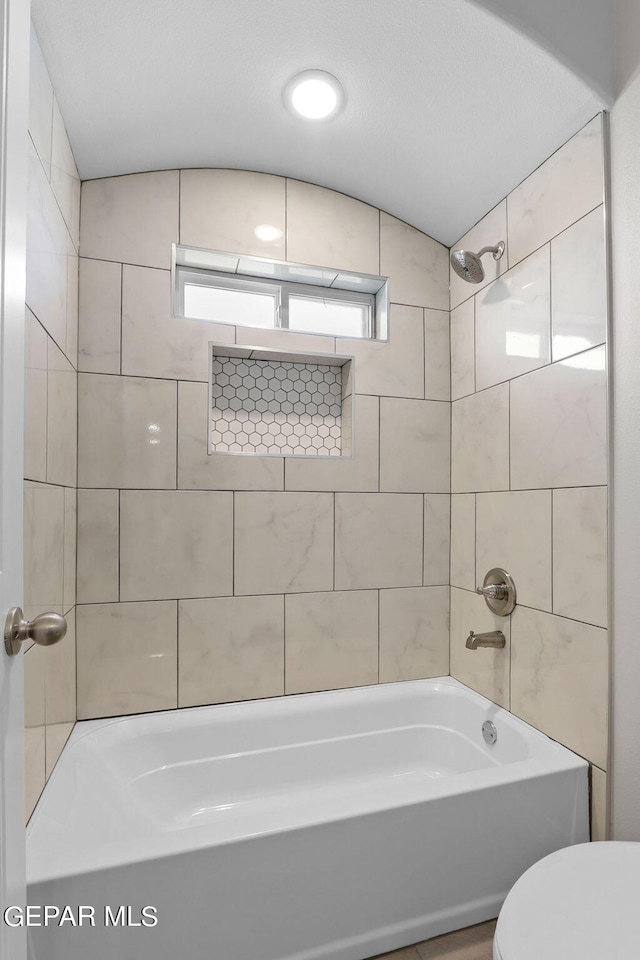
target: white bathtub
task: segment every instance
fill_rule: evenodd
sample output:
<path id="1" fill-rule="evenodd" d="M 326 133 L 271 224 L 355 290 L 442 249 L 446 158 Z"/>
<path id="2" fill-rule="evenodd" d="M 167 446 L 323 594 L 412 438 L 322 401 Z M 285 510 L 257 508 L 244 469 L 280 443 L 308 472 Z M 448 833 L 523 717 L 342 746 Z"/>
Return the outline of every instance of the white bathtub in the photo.
<path id="1" fill-rule="evenodd" d="M 30 927 L 30 960 L 358 960 L 496 916 L 511 885 L 532 863 L 560 847 L 588 840 L 587 763 L 453 679 L 445 678 L 97 721 L 78 723 L 30 822 L 27 839 L 29 904 L 94 906 L 96 926 Z M 132 906 L 131 917 L 139 922 L 142 906 L 157 907 L 157 927 L 104 927 L 104 906 Z M 487 718 L 494 722 L 499 736 L 494 747 L 485 744 L 480 727 Z"/>

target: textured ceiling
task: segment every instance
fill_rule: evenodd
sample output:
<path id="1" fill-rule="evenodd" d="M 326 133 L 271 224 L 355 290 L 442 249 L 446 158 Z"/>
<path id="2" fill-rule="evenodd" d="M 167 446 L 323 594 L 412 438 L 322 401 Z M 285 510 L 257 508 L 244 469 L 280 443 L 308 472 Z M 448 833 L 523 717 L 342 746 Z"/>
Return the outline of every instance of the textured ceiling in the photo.
<path id="1" fill-rule="evenodd" d="M 156 169 L 211 166 L 251 169 L 303 179 L 337 189 L 387 210 L 449 245 L 606 104 L 584 81 L 520 32 L 468 0 L 150 0 L 33 0 L 33 18 L 83 179 Z M 336 119 L 323 124 L 307 124 L 288 115 L 281 101 L 282 87 L 292 75 L 306 68 L 324 68 L 338 76 L 347 93 L 346 107 Z"/>

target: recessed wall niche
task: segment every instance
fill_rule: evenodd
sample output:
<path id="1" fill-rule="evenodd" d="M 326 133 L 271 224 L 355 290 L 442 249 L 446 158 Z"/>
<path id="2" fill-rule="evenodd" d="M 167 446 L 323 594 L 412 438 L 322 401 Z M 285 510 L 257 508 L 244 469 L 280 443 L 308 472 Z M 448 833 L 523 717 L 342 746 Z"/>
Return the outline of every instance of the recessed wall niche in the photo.
<path id="1" fill-rule="evenodd" d="M 210 407 L 209 454 L 280 456 L 302 456 L 350 458 L 353 454 L 353 387 L 352 358 L 333 354 L 298 354 L 258 347 L 239 347 L 211 343 L 209 393 Z"/>

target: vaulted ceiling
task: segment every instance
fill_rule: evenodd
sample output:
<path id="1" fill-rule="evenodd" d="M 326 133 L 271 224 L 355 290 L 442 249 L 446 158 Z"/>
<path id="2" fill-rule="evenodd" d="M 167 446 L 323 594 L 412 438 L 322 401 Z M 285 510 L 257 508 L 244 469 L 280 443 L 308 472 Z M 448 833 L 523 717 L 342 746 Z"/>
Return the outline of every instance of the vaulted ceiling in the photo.
<path id="1" fill-rule="evenodd" d="M 608 47 L 598 0 L 539 0 L 548 11 L 547 19 L 529 16 L 523 0 L 280 0 L 33 0 L 33 18 L 83 180 L 154 169 L 208 166 L 257 170 L 317 182 L 381 207 L 450 245 L 540 163 L 610 101 Z M 282 89 L 291 76 L 306 68 L 324 68 L 339 78 L 346 92 L 346 104 L 339 116 L 325 123 L 308 124 L 289 115 L 282 102 Z M 578 3 L 583 5 L 584 45 L 576 44 L 576 27 L 565 14 Z M 601 42 L 602 59 L 589 55 L 590 44 Z"/>

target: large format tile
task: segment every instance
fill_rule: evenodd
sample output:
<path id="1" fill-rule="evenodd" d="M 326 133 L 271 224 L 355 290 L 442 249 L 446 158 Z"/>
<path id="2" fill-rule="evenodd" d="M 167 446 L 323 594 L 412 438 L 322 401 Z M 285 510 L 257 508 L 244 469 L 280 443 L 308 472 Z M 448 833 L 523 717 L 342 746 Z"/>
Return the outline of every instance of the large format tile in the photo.
<path id="1" fill-rule="evenodd" d="M 475 392 L 475 298 L 472 297 L 451 311 L 451 399 L 455 400 Z"/>
<path id="2" fill-rule="evenodd" d="M 451 563 L 450 567 L 451 585 L 473 591 L 478 584 L 476 577 L 476 496 L 472 493 L 467 494 L 454 494 L 451 498 Z"/>
<path id="3" fill-rule="evenodd" d="M 333 520 L 334 512 L 333 495 L 329 493 L 244 493 L 235 494 L 235 593 L 241 595 L 282 593 L 329 590 L 333 588 Z"/>
<path id="4" fill-rule="evenodd" d="M 121 300 L 122 276 L 122 265 L 114 262 L 79 258 L 79 318 L 78 369 L 85 372 L 114 374 L 120 372 Z"/>
<path id="5" fill-rule="evenodd" d="M 444 311 L 425 309 L 425 399 L 450 401 L 451 391 L 450 315 L 448 311 Z"/>
<path id="6" fill-rule="evenodd" d="M 63 496 L 64 510 L 63 572 L 63 612 L 67 612 L 76 602 L 77 560 L 77 488 L 65 488 Z"/>
<path id="7" fill-rule="evenodd" d="M 608 624 L 608 600 L 607 487 L 594 487 L 590 488 L 572 488 L 553 491 L 553 611 L 557 614 L 604 627 Z"/>
<path id="8" fill-rule="evenodd" d="M 79 244 L 80 186 L 80 180 L 62 116 L 57 102 L 54 97 L 53 112 L 53 123 L 51 153 L 51 187 L 63 216 L 76 251 Z"/>
<path id="9" fill-rule="evenodd" d="M 45 670 L 45 715 L 47 725 L 75 721 L 76 717 L 76 607 L 66 613 L 67 629 L 65 637 L 46 651 Z"/>
<path id="10" fill-rule="evenodd" d="M 332 267 L 375 275 L 379 275 L 379 213 L 378 209 L 353 198 L 326 188 L 295 180 L 287 180 L 287 257 L 289 261 Z"/>
<path id="11" fill-rule="evenodd" d="M 184 600 L 179 603 L 179 660 L 178 701 L 180 707 L 277 696 L 284 694 L 284 598 L 280 596 L 218 598 L 216 599 Z"/>
<path id="12" fill-rule="evenodd" d="M 79 405 L 78 443 L 79 449 L 78 481 L 80 486 L 96 487 L 176 488 L 176 444 L 177 392 L 176 383 L 162 380 L 92 374 L 79 374 Z"/>
<path id="13" fill-rule="evenodd" d="M 24 821 L 28 820 L 46 783 L 45 714 L 45 671 L 47 651 L 41 647 L 35 645 L 24 652 Z"/>
<path id="14" fill-rule="evenodd" d="M 237 345 L 261 346 L 298 354 L 312 353 L 331 354 L 336 353 L 336 342 L 338 346 L 338 352 L 342 353 L 343 339 L 329 336 L 301 333 L 286 329 L 264 328 L 236 325 L 235 330 L 235 341 Z"/>
<path id="15" fill-rule="evenodd" d="M 604 346 L 591 350 L 516 379 L 511 384 L 511 486 L 515 489 L 593 485 L 604 485 L 607 481 L 607 393 Z"/>
<path id="16" fill-rule="evenodd" d="M 551 490 L 478 494 L 476 498 L 476 560 L 479 584 L 489 569 L 502 566 L 510 573 L 516 584 L 518 602 L 527 606 L 550 611 L 552 601 Z"/>
<path id="17" fill-rule="evenodd" d="M 423 585 L 428 586 L 449 585 L 450 534 L 450 509 L 451 499 L 449 494 L 427 494 L 424 498 L 424 532 Z"/>
<path id="18" fill-rule="evenodd" d="M 173 317 L 171 301 L 171 272 L 167 271 L 124 265 L 122 295 L 122 373 L 135 376 L 208 381 L 209 341 L 234 343 L 234 326 Z"/>
<path id="19" fill-rule="evenodd" d="M 591 769 L 591 841 L 596 842 L 610 840 L 608 826 L 607 779 L 606 773 L 592 764 Z"/>
<path id="20" fill-rule="evenodd" d="M 178 386 L 178 487 L 182 489 L 282 490 L 284 483 L 284 459 L 280 457 L 240 456 L 208 453 L 208 436 L 210 428 L 209 393 L 207 384 L 195 382 L 180 382 Z"/>
<path id="21" fill-rule="evenodd" d="M 485 246 L 495 246 L 502 241 L 507 242 L 507 203 L 505 199 L 488 213 L 455 244 L 452 250 L 462 249 L 477 253 Z M 477 284 L 471 284 L 459 277 L 452 268 L 450 269 L 451 307 L 454 308 L 481 290 L 508 269 L 510 252 L 508 246 L 500 260 L 494 260 L 491 254 L 484 255 L 481 261 L 485 272 L 484 280 Z"/>
<path id="22" fill-rule="evenodd" d="M 476 389 L 480 390 L 530 371 L 550 362 L 551 354 L 550 333 L 550 247 L 545 246 L 499 278 L 476 297 L 475 341 L 476 345 Z"/>
<path id="23" fill-rule="evenodd" d="M 78 364 L 79 301 L 79 259 L 73 248 L 70 238 L 68 238 L 69 254 L 67 258 L 67 293 L 66 316 L 66 329 L 65 352 L 67 357 L 77 371 Z"/>
<path id="24" fill-rule="evenodd" d="M 75 724 L 75 720 L 66 722 L 53 724 L 47 724 L 45 731 L 46 771 L 47 781 L 50 776 L 67 742 Z"/>
<path id="25" fill-rule="evenodd" d="M 49 610 L 62 613 L 64 586 L 64 491 L 63 487 L 40 484 L 26 484 L 24 492 L 24 599 L 23 608 L 28 619 L 32 619 L 39 614 Z"/>
<path id="26" fill-rule="evenodd" d="M 606 251 L 604 225 L 604 208 L 602 205 L 555 238 L 551 244 L 552 316 L 552 354 L 555 361 L 605 342 L 606 338 L 607 312 Z"/>
<path id="27" fill-rule="evenodd" d="M 82 183 L 81 218 L 82 256 L 86 257 L 168 269 L 171 265 L 172 244 L 178 241 L 179 173 L 175 170 L 150 172 L 86 181 Z"/>
<path id="28" fill-rule="evenodd" d="M 78 719 L 86 719 L 175 708 L 177 704 L 177 606 L 175 601 L 136 603 L 81 605 L 77 609 L 77 645 Z"/>
<path id="29" fill-rule="evenodd" d="M 390 682 L 449 675 L 449 590 L 448 586 L 380 590 L 380 653 L 379 662 L 380 682 Z"/>
<path id="30" fill-rule="evenodd" d="M 452 434 L 451 480 L 453 493 L 509 489 L 509 384 L 504 383 L 457 401 L 452 404 Z"/>
<path id="31" fill-rule="evenodd" d="M 31 24 L 29 74 L 29 106 L 28 127 L 29 133 L 34 143 L 43 166 L 48 176 L 50 171 L 52 138 L 53 106 L 54 97 L 51 83 L 35 30 Z"/>
<path id="32" fill-rule="evenodd" d="M 353 355 L 355 363 L 355 388 L 357 393 L 422 399 L 424 395 L 424 322 L 422 309 L 393 304 L 390 311 L 389 342 L 344 339 L 340 343 L 339 352 L 346 355 Z"/>
<path id="33" fill-rule="evenodd" d="M 47 419 L 47 482 L 69 486 L 76 486 L 78 437 L 77 428 L 78 399 L 77 388 L 77 373 L 60 349 L 50 338 L 48 344 Z"/>
<path id="34" fill-rule="evenodd" d="M 608 656 L 607 630 L 522 607 L 517 607 L 512 617 L 512 640 L 511 709 L 515 714 L 600 767 L 606 770 L 607 750 Z"/>
<path id="35" fill-rule="evenodd" d="M 510 672 L 510 618 L 497 617 L 489 610 L 483 597 L 472 592 L 452 587 L 451 599 L 450 675 L 509 710 L 510 694 L 509 684 Z M 481 648 L 470 650 L 466 648 L 466 640 L 471 630 L 477 633 L 501 630 L 507 643 L 504 648 Z"/>
<path id="36" fill-rule="evenodd" d="M 439 493 L 450 492 L 450 405 L 446 402 L 384 398 L 380 399 L 380 489 L 387 492 L 420 492 Z"/>
<path id="37" fill-rule="evenodd" d="M 77 554 L 77 599 L 79 603 L 97 603 L 118 601 L 119 597 L 118 571 L 119 567 L 119 490 L 79 489 L 78 496 Z"/>
<path id="38" fill-rule="evenodd" d="M 379 450 L 379 401 L 377 397 L 357 395 L 355 401 L 354 454 L 352 458 L 338 459 L 318 459 L 306 457 L 288 458 L 285 463 L 285 484 L 287 490 L 367 492 L 378 490 Z"/>
<path id="39" fill-rule="evenodd" d="M 26 308 L 25 323 L 25 401 L 24 416 L 25 420 L 24 441 L 24 476 L 30 480 L 45 482 L 47 463 L 47 344 L 48 338 L 46 332 L 28 308 Z"/>
<path id="40" fill-rule="evenodd" d="M 235 253 L 285 260 L 285 180 L 281 177 L 246 171 L 219 169 L 193 169 L 180 171 L 180 243 L 187 245 Z M 272 227 L 265 240 L 260 237 L 260 227 Z"/>
<path id="41" fill-rule="evenodd" d="M 144 600 L 224 596 L 233 593 L 232 568 L 232 529 L 233 495 L 225 492 L 177 491 L 151 491 L 125 490 L 120 493 L 120 600 Z"/>
<path id="42" fill-rule="evenodd" d="M 380 274 L 389 277 L 389 299 L 394 303 L 427 307 L 443 310 L 449 310 L 449 272 L 447 248 L 430 237 L 402 221 L 382 211 L 380 217 Z"/>
<path id="43" fill-rule="evenodd" d="M 417 494 L 336 494 L 336 525 L 335 587 L 340 590 L 421 585 L 423 576 L 423 497 Z"/>
<path id="44" fill-rule="evenodd" d="M 603 202 L 603 163 L 602 118 L 598 115 L 540 166 L 508 196 L 509 261 L 512 266 Z"/>
<path id="45" fill-rule="evenodd" d="M 378 678 L 378 591 L 343 592 L 300 594 L 285 597 L 286 622 L 285 637 L 286 662 L 285 689 L 287 694 L 376 683 Z"/>

